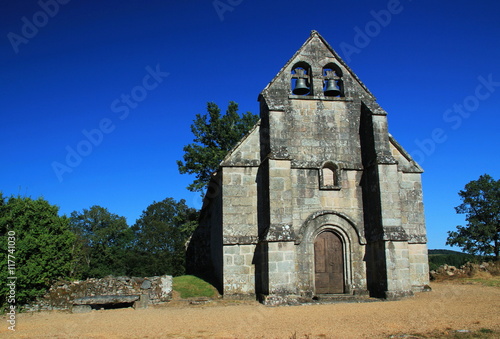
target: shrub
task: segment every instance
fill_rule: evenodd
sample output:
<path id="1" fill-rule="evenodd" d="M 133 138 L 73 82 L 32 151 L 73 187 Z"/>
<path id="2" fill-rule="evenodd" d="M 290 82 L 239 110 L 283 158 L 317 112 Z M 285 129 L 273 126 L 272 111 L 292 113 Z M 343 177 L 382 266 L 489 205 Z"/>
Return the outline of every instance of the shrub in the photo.
<path id="1" fill-rule="evenodd" d="M 3 254 L 0 258 L 0 282 L 15 282 L 11 290 L 7 283 L 0 284 L 0 305 L 4 306 L 7 302 L 11 305 L 22 305 L 43 294 L 54 280 L 70 276 L 74 268 L 73 251 L 74 253 L 75 235 L 70 231 L 67 217 L 58 217 L 58 207 L 51 205 L 45 200 L 41 198 L 34 200 L 30 198 L 12 197 L 4 199 L 0 193 L 0 247 Z"/>

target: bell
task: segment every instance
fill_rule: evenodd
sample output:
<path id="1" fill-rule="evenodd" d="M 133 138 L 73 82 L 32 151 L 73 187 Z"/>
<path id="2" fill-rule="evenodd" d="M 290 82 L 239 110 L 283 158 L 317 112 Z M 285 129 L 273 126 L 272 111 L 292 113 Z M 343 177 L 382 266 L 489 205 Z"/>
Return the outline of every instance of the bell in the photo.
<path id="1" fill-rule="evenodd" d="M 302 78 L 298 78 L 296 82 L 295 87 L 293 90 L 293 94 L 298 95 L 304 95 L 308 93 L 309 93 L 309 89 L 306 84 L 306 79 Z"/>
<path id="2" fill-rule="evenodd" d="M 332 79 L 328 79 L 327 82 L 327 86 L 325 90 L 324 91 L 324 95 L 327 96 L 337 96 L 341 94 L 340 89 L 337 84 L 335 80 Z"/>

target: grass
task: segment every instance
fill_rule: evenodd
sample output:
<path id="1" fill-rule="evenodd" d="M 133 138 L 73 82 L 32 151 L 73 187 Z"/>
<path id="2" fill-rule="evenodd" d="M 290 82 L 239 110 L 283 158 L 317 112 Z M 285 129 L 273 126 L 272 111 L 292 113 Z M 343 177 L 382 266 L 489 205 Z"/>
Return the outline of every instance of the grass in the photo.
<path id="1" fill-rule="evenodd" d="M 179 293 L 181 298 L 185 299 L 188 298 L 197 298 L 206 297 L 211 298 L 217 296 L 217 291 L 212 285 L 201 279 L 197 277 L 190 275 L 184 275 L 184 276 L 173 277 L 173 290 Z"/>
<path id="2" fill-rule="evenodd" d="M 495 338 L 499 338 L 500 332 L 485 328 L 482 328 L 476 331 L 467 331 L 463 332 L 460 330 L 455 330 L 449 329 L 445 331 L 434 331 L 427 333 L 423 334 L 419 333 L 409 334 L 404 334 L 392 335 L 388 338 L 413 338 L 417 339 L 424 338 L 435 338 L 458 339 L 466 339 L 475 338 L 484 339 Z"/>
<path id="3" fill-rule="evenodd" d="M 481 278 L 483 277 L 465 278 L 464 281 L 466 283 L 475 284 L 480 285 L 494 287 L 500 287 L 500 276 L 492 276 L 494 277 Z"/>

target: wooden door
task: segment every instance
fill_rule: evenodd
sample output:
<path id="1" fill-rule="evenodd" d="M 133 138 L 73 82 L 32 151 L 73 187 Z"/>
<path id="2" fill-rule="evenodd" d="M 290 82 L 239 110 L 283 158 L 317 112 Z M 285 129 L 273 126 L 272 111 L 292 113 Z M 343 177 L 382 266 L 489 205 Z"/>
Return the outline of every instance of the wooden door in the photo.
<path id="1" fill-rule="evenodd" d="M 320 234 L 316 239 L 314 244 L 315 266 L 315 280 L 316 294 L 344 293 L 344 263 L 342 242 L 339 236 L 332 232 L 327 231 Z"/>

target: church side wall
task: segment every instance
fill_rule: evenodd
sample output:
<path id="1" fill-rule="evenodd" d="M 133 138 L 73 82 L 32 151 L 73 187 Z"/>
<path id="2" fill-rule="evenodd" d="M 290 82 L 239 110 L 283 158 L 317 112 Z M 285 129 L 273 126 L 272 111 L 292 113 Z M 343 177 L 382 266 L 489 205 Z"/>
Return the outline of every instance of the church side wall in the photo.
<path id="1" fill-rule="evenodd" d="M 417 292 L 422 291 L 429 283 L 429 274 L 428 253 L 428 249 L 426 244 L 408 244 L 409 251 L 410 263 L 410 280 L 412 287 L 412 291 Z"/>
<path id="2" fill-rule="evenodd" d="M 223 167 L 223 209 L 224 213 L 222 222 L 224 231 L 223 236 L 224 244 L 251 243 L 256 243 L 258 234 L 257 225 L 257 185 L 256 180 L 258 171 L 258 167 Z"/>
<path id="3" fill-rule="evenodd" d="M 400 189 L 402 216 L 402 224 L 408 234 L 409 240 L 408 251 L 409 249 L 410 277 L 410 282 L 413 291 L 421 291 L 425 285 L 429 285 L 429 279 L 428 252 L 426 242 L 426 233 L 422 192 L 421 173 L 400 173 Z"/>
<path id="4" fill-rule="evenodd" d="M 223 259 L 224 267 L 223 276 L 224 288 L 223 292 L 225 297 L 238 297 L 255 294 L 255 268 L 254 259 L 258 237 L 257 212 L 258 201 L 257 196 L 257 185 L 256 180 L 258 171 L 258 167 L 223 167 L 223 215 L 222 219 L 223 229 Z"/>
<path id="5" fill-rule="evenodd" d="M 217 173 L 212 179 L 209 184 L 210 188 L 204 199 L 204 204 L 201 213 L 198 226 L 190 238 L 186 254 L 186 270 L 188 274 L 193 274 L 209 281 L 220 291 L 222 291 L 222 274 L 223 270 L 222 255 L 222 196 L 220 188 L 221 173 Z"/>
<path id="6" fill-rule="evenodd" d="M 220 188 L 220 181 L 218 181 L 219 185 L 213 199 L 210 213 L 210 217 L 208 221 L 211 229 L 210 236 L 210 253 L 211 263 L 214 271 L 213 274 L 219 291 L 222 291 L 223 281 L 223 276 L 222 237 L 222 196 Z"/>
<path id="7" fill-rule="evenodd" d="M 408 234 L 410 243 L 426 243 L 426 233 L 424 215 L 423 198 L 422 194 L 421 173 L 406 173 L 400 172 L 400 188 L 399 193 L 401 198 L 402 224 Z"/>

